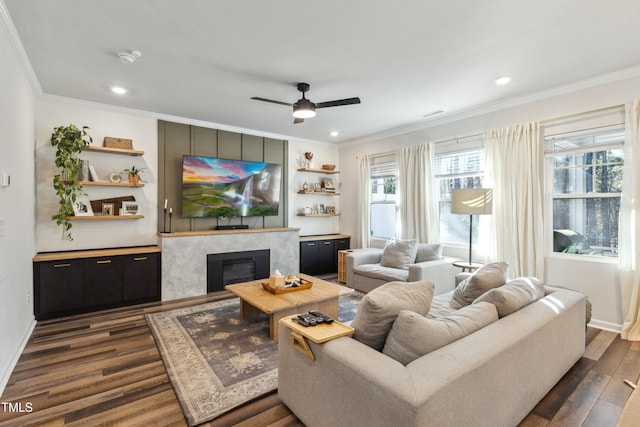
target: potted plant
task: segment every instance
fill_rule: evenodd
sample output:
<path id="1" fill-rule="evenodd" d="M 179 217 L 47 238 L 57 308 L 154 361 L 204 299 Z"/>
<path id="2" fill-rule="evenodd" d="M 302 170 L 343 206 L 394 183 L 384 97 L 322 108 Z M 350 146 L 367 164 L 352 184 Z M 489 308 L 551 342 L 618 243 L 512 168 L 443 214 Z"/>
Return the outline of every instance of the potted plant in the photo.
<path id="1" fill-rule="evenodd" d="M 140 176 L 141 172 L 146 168 L 139 168 L 134 165 L 130 168 L 126 169 L 124 169 L 122 173 L 127 173 L 129 182 L 133 184 L 137 184 L 141 181 Z"/>
<path id="2" fill-rule="evenodd" d="M 84 147 L 92 143 L 92 137 L 86 132 L 89 127 L 83 126 L 81 130 L 73 124 L 54 128 L 50 141 L 52 146 L 56 148 L 55 159 L 55 164 L 61 171 L 53 177 L 53 186 L 59 199 L 59 210 L 57 214 L 52 215 L 51 219 L 55 221 L 58 226 L 62 226 L 62 239 L 73 241 L 70 230 L 73 226 L 68 217 L 73 216 L 73 206 L 79 194 L 84 194 L 82 185 L 78 177 L 82 164 L 79 154 L 83 151 Z"/>

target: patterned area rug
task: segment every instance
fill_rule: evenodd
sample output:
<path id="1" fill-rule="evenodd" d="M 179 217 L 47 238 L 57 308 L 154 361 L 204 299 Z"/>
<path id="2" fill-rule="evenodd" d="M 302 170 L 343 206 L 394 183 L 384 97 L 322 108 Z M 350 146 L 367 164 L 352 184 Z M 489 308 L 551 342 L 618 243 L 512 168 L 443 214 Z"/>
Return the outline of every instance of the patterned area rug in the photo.
<path id="1" fill-rule="evenodd" d="M 272 391 L 277 388 L 277 341 L 269 339 L 269 321 L 267 315 L 251 319 L 240 319 L 238 297 L 170 311 L 145 315 L 152 332 L 188 424 L 192 426 L 211 420 L 228 411 Z M 362 294 L 355 292 L 350 295 L 340 297 L 340 321 L 349 323 L 353 319 Z"/>

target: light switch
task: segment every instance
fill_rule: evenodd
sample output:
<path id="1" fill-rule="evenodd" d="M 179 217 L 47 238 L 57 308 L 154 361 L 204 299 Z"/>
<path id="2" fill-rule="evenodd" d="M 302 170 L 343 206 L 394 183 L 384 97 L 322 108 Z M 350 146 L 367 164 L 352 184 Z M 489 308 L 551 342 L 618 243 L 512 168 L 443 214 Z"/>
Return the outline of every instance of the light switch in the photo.
<path id="1" fill-rule="evenodd" d="M 10 185 L 10 175 L 9 175 L 4 171 L 0 171 L 0 187 L 9 187 Z"/>

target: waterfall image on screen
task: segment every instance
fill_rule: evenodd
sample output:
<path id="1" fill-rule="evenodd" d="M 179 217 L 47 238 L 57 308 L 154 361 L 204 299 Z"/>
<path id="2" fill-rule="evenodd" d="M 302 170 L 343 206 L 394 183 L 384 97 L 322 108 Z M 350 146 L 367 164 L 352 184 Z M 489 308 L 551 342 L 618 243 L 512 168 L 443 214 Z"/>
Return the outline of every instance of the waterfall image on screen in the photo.
<path id="1" fill-rule="evenodd" d="M 184 156 L 183 157 L 182 186 L 182 217 L 213 217 L 264 216 L 278 215 L 282 169 L 280 164 L 214 158 L 199 156 Z"/>

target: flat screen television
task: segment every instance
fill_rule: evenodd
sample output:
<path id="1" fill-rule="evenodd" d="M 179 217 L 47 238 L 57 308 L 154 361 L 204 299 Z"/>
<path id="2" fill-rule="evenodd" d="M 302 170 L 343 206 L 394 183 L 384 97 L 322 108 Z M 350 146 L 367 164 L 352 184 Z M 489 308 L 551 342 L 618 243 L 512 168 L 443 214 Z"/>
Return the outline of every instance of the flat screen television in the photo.
<path id="1" fill-rule="evenodd" d="M 269 216 L 278 215 L 282 172 L 281 164 L 226 159 L 198 156 L 184 155 L 182 167 L 182 217 L 223 217 Z"/>

